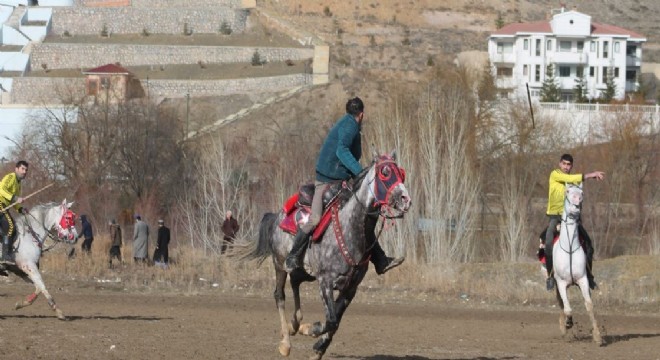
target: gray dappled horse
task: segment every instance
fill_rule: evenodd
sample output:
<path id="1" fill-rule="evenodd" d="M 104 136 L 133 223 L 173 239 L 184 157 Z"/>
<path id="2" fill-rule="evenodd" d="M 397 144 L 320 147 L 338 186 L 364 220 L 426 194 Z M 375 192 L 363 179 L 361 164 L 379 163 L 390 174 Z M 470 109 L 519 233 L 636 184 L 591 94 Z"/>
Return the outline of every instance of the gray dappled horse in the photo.
<path id="1" fill-rule="evenodd" d="M 559 239 L 553 248 L 553 271 L 556 282 L 556 296 L 561 309 L 559 323 L 561 333 L 566 335 L 566 330 L 573 326 L 572 312 L 567 295 L 567 288 L 572 285 L 577 284 L 581 291 L 592 325 L 592 331 L 593 341 L 600 345 L 603 343 L 595 317 L 587 275 L 586 255 L 580 243 L 578 232 L 583 194 L 581 186 L 569 184 L 566 189 Z"/>
<path id="2" fill-rule="evenodd" d="M 15 223 L 17 231 L 17 236 L 13 244 L 14 248 L 14 264 L 8 263 L 4 264 L 6 271 L 11 272 L 35 285 L 35 292 L 31 294 L 23 301 L 16 303 L 15 310 L 32 304 L 40 293 L 44 294 L 50 306 L 60 320 L 65 320 L 65 317 L 46 288 L 39 270 L 39 262 L 46 239 L 50 238 L 55 241 L 59 241 L 71 243 L 77 239 L 77 232 L 74 225 L 75 215 L 69 208 L 73 203 L 67 203 L 65 199 L 61 204 L 53 203 L 38 205 L 29 210 L 28 214 L 20 214 L 16 216 Z M 56 231 L 57 235 L 52 234 Z"/>
<path id="3" fill-rule="evenodd" d="M 368 268 L 370 250 L 377 239 L 374 232 L 379 216 L 390 218 L 400 218 L 410 209 L 411 201 L 408 191 L 404 185 L 405 173 L 396 163 L 395 152 L 388 155 L 375 155 L 372 164 L 340 190 L 338 197 L 338 205 L 329 205 L 332 219 L 327 229 L 318 240 L 311 243 L 306 252 L 304 263 L 306 270 L 296 269 L 290 275 L 290 281 L 293 293 L 295 308 L 291 322 L 287 323 L 285 316 L 285 296 L 284 289 L 287 278 L 285 267 L 285 259 L 293 244 L 293 235 L 282 230 L 279 225 L 286 215 L 282 210 L 278 214 L 266 213 L 261 221 L 258 241 L 254 244 L 246 258 L 251 259 L 259 259 L 260 264 L 268 255 L 272 256 L 276 274 L 276 285 L 274 295 L 280 318 L 282 339 L 279 345 L 279 352 L 284 356 L 288 356 L 291 348 L 290 335 L 301 334 L 320 338 L 313 347 L 315 354 L 311 359 L 321 359 L 330 344 L 344 313 L 354 297 L 358 286 L 363 279 Z M 318 280 L 325 311 L 325 322 L 300 324 L 303 318 L 300 306 L 299 286 L 302 282 Z M 336 299 L 333 290 L 338 290 Z"/>

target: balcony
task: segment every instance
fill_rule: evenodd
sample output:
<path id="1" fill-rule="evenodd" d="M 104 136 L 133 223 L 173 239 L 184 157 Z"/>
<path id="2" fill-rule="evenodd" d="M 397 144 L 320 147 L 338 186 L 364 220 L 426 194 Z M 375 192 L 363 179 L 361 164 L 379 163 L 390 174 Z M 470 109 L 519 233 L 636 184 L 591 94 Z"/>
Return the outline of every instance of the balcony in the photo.
<path id="1" fill-rule="evenodd" d="M 588 64 L 588 53 L 568 52 L 557 52 L 552 55 L 552 61 L 557 64 Z"/>
<path id="2" fill-rule="evenodd" d="M 492 62 L 496 64 L 506 63 L 507 64 L 515 64 L 516 58 L 515 54 L 513 53 L 498 53 L 492 58 Z"/>
<path id="3" fill-rule="evenodd" d="M 635 81 L 627 81 L 629 80 L 625 81 L 625 92 L 633 92 L 637 91 L 639 87 L 639 83 Z"/>
<path id="4" fill-rule="evenodd" d="M 627 57 L 626 55 L 626 66 L 629 67 L 640 67 L 642 63 L 641 57 L 633 56 L 628 55 Z"/>
<path id="5" fill-rule="evenodd" d="M 511 89 L 515 88 L 518 84 L 517 83 L 514 79 L 513 77 L 497 77 L 496 80 L 496 87 L 502 89 Z"/>

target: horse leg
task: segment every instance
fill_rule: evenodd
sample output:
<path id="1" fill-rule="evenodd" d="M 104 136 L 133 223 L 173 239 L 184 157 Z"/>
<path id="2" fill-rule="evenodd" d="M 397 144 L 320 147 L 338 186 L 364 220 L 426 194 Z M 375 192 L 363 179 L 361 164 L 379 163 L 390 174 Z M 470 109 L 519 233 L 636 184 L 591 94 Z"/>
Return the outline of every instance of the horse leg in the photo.
<path id="1" fill-rule="evenodd" d="M 556 291 L 558 300 L 560 304 L 561 308 L 559 323 L 561 333 L 564 335 L 566 334 L 566 330 L 571 328 L 573 325 L 572 314 L 572 310 L 569 303 L 567 295 L 567 282 L 563 280 L 558 280 L 556 285 L 557 289 Z"/>
<path id="2" fill-rule="evenodd" d="M 299 332 L 302 334 L 317 337 L 329 333 L 333 333 L 337 330 L 338 326 L 333 290 L 332 281 L 325 279 L 319 281 L 321 297 L 322 297 L 324 303 L 326 319 L 325 323 L 317 322 L 313 324 L 301 324 Z M 309 358 L 315 360 L 320 360 L 324 354 L 329 344 L 329 339 L 325 347 L 317 346 L 319 342 L 323 343 L 323 339 L 321 339 L 314 346 L 315 355 Z"/>
<path id="3" fill-rule="evenodd" d="M 300 270 L 296 270 L 290 273 L 290 282 L 294 299 L 294 311 L 292 319 L 289 327 L 289 331 L 290 335 L 295 335 L 299 331 L 301 323 L 303 319 L 303 315 L 301 310 L 300 291 L 300 284 L 306 281 L 312 281 L 316 279 L 305 272 Z"/>
<path id="4" fill-rule="evenodd" d="M 590 295 L 590 291 L 588 279 L 586 275 L 578 280 L 578 285 L 582 293 L 585 302 L 585 306 L 590 318 L 592 325 L 592 333 L 593 341 L 599 345 L 603 345 L 602 339 L 595 316 L 592 300 Z"/>
<path id="5" fill-rule="evenodd" d="M 57 306 L 53 298 L 45 287 L 45 285 L 39 272 L 35 264 L 30 264 L 26 266 L 21 266 L 21 268 L 33 283 L 35 286 L 35 292 L 27 297 L 24 301 L 16 303 L 15 308 L 17 310 L 21 308 L 32 304 L 36 299 L 40 293 L 43 293 L 46 298 L 49 305 L 53 311 L 55 311 L 57 318 L 61 320 L 66 320 L 66 318 L 61 311 Z"/>
<path id="6" fill-rule="evenodd" d="M 286 283 L 287 275 L 286 271 L 278 270 L 276 268 L 276 285 L 274 293 L 274 296 L 280 319 L 282 340 L 277 348 L 282 356 L 288 356 L 291 348 L 289 331 L 285 315 L 285 297 L 284 288 Z"/>

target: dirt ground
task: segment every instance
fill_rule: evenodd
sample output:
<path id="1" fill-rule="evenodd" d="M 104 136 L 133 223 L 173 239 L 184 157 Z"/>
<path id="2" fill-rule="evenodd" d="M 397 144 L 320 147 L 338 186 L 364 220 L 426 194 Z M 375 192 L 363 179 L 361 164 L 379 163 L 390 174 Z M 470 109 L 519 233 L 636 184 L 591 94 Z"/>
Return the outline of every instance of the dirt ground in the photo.
<path id="1" fill-rule="evenodd" d="M 65 322 L 57 320 L 41 296 L 31 307 L 13 311 L 14 303 L 32 291 L 32 285 L 18 281 L 0 286 L 0 358 L 65 359 L 280 359 L 277 347 L 279 340 L 277 311 L 270 296 L 235 292 L 197 295 L 127 293 L 121 291 L 89 287 L 51 286 L 53 295 L 69 319 Z M 563 339 L 559 332 L 556 311 L 550 308 L 537 310 L 495 307 L 426 303 L 405 300 L 390 303 L 370 304 L 358 301 L 349 308 L 338 332 L 324 359 L 404 359 L 408 360 L 445 359 L 660 359 L 660 317 L 657 313 L 644 315 L 597 314 L 604 334 L 605 346 L 599 347 L 591 342 L 589 323 L 582 304 L 575 304 L 576 327 Z M 307 359 L 312 353 L 311 347 L 315 340 L 298 335 L 292 338 L 291 359 Z M 307 322 L 322 319 L 320 300 L 304 299 L 303 308 Z M 292 301 L 286 301 L 290 311 Z"/>

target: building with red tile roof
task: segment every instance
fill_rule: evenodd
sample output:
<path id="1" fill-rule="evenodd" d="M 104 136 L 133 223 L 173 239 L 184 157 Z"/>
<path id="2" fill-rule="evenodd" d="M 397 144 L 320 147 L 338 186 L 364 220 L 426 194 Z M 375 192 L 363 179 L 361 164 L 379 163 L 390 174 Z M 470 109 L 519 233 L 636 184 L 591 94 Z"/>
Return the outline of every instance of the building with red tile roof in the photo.
<path id="1" fill-rule="evenodd" d="M 615 98 L 622 99 L 626 92 L 636 91 L 639 87 L 638 78 L 641 73 L 642 45 L 647 40 L 644 36 L 634 31 L 611 25 L 593 22 L 591 16 L 575 11 L 562 8 L 548 21 L 508 24 L 490 34 L 488 41 L 489 58 L 493 66 L 497 84 L 502 94 L 511 97 L 527 97 L 526 85 L 529 85 L 532 96 L 538 98 L 545 78 L 547 65 L 553 65 L 555 81 L 561 89 L 563 101 L 573 101 L 576 79 L 581 78 L 586 82 L 586 96 L 591 99 L 599 98 L 605 89 L 608 76 L 613 76 L 616 89 Z"/>

